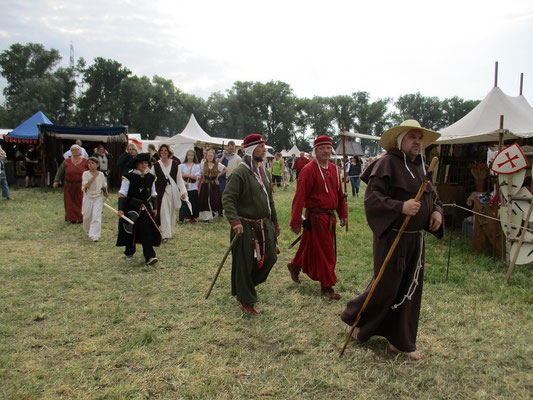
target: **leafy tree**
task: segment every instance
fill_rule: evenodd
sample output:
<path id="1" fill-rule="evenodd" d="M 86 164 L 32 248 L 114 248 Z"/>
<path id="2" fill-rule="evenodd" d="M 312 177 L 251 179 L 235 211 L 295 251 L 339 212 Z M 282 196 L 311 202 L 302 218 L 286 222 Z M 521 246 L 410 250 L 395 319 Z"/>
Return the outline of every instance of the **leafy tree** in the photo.
<path id="1" fill-rule="evenodd" d="M 131 71 L 117 62 L 112 60 L 97 57 L 92 65 L 86 68 L 83 72 L 83 84 L 87 87 L 79 99 L 77 119 L 81 125 L 94 125 L 98 126 L 107 125 L 113 125 L 121 123 L 119 116 L 122 114 L 120 108 L 121 97 L 120 94 L 121 84 L 123 80 L 130 76 Z"/>
<path id="2" fill-rule="evenodd" d="M 451 98 L 442 100 L 442 105 L 443 116 L 442 121 L 442 128 L 446 127 L 456 122 L 470 112 L 474 108 L 478 105 L 480 101 L 469 100 L 465 100 L 456 96 Z"/>
<path id="3" fill-rule="evenodd" d="M 352 94 L 353 102 L 353 108 L 352 115 L 355 117 L 354 126 L 357 131 L 361 133 L 377 136 L 381 136 L 386 127 L 389 123 L 389 116 L 387 106 L 390 101 L 388 98 L 383 99 L 379 99 L 374 102 L 370 102 L 370 96 L 368 92 L 356 92 Z M 367 154 L 377 154 L 379 147 L 377 141 L 363 139 L 362 144 Z"/>
<path id="4" fill-rule="evenodd" d="M 3 51 L 0 55 L 0 65 L 2 77 L 3 75 L 8 83 L 3 92 L 9 103 L 11 96 L 18 94 L 22 91 L 26 80 L 34 78 L 42 78 L 45 74 L 49 74 L 62 58 L 56 49 L 45 50 L 42 44 L 30 43 L 24 45 L 17 43 L 10 46 L 8 50 Z"/>
<path id="5" fill-rule="evenodd" d="M 6 79 L 8 83 L 4 91 L 6 99 L 6 109 L 8 113 L 7 123 L 11 126 L 17 125 L 39 110 L 43 111 L 53 122 L 60 124 L 71 123 L 75 100 L 76 83 L 75 78 L 75 70 L 71 68 L 63 68 L 53 69 L 61 59 L 58 51 L 54 49 L 46 50 L 41 44 L 30 43 L 26 45 L 14 44 L 7 50 L 0 54 L 0 61 L 1 73 Z"/>
<path id="6" fill-rule="evenodd" d="M 415 119 L 423 126 L 429 129 L 438 130 L 444 127 L 443 120 L 442 102 L 436 97 L 425 97 L 418 92 L 415 94 L 409 94 L 401 96 L 398 99 L 394 104 L 398 111 L 399 112 L 392 117 L 397 124 L 408 119 Z"/>
<path id="7" fill-rule="evenodd" d="M 207 109 L 207 119 L 209 130 L 214 136 L 232 138 L 242 138 L 242 134 L 238 132 L 238 128 L 236 114 L 232 111 L 237 108 L 235 99 L 230 99 L 220 92 L 215 92 L 210 95 L 206 103 Z"/>
<path id="8" fill-rule="evenodd" d="M 329 102 L 334 118 L 334 120 L 338 129 L 344 124 L 346 130 L 350 131 L 355 129 L 355 118 L 353 114 L 353 97 L 346 95 L 337 95 L 339 96 L 330 97 Z"/>
<path id="9" fill-rule="evenodd" d="M 8 129 L 12 127 L 10 124 L 8 116 L 8 112 L 6 108 L 2 105 L 0 103 L 0 128 L 4 129 Z"/>
<path id="10" fill-rule="evenodd" d="M 333 135 L 334 131 L 333 122 L 335 117 L 328 98 L 315 96 L 311 99 L 302 99 L 298 100 L 298 113 L 297 120 L 300 125 L 301 130 L 304 126 L 312 132 L 313 136 L 326 135 Z"/>

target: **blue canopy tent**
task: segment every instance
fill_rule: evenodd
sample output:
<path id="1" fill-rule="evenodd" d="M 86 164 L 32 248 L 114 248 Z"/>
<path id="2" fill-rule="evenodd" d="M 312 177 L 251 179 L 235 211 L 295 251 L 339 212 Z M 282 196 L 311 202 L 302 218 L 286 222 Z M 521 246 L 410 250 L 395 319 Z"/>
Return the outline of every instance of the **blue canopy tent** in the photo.
<path id="1" fill-rule="evenodd" d="M 122 154 L 127 143 L 127 126 L 97 127 L 78 127 L 47 124 L 39 124 L 40 135 L 44 146 L 43 151 L 44 171 L 47 176 L 47 183 L 49 183 L 59 165 L 63 160 L 63 154 L 75 140 L 79 139 L 83 142 L 88 142 L 91 144 L 85 146 L 90 156 L 93 152 L 93 149 L 100 143 L 104 144 L 108 152 L 112 155 L 115 161 Z M 116 161 L 111 164 L 110 178 L 111 182 L 117 183 L 120 177 Z"/>
<path id="2" fill-rule="evenodd" d="M 39 124 L 53 124 L 40 110 L 31 117 L 22 123 L 6 135 L 4 137 L 5 142 L 21 143 L 30 143 L 37 144 L 39 136 Z"/>

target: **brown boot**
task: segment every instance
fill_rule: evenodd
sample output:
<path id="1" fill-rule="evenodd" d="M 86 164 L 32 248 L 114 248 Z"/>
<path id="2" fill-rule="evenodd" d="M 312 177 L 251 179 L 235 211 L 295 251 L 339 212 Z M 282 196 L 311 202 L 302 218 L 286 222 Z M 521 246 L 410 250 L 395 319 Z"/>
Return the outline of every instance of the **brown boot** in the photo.
<path id="1" fill-rule="evenodd" d="M 299 279 L 300 268 L 288 262 L 287 267 L 290 273 L 292 281 L 298 284 L 302 283 L 301 282 Z"/>
<path id="2" fill-rule="evenodd" d="M 334 300 L 338 300 L 342 297 L 339 294 L 334 291 L 332 287 L 322 287 L 321 289 L 321 293 L 322 295 Z"/>
<path id="3" fill-rule="evenodd" d="M 252 303 L 250 303 L 240 302 L 240 307 L 242 311 L 246 314 L 254 316 L 260 314 L 260 312 L 256 309 L 254 304 Z"/>

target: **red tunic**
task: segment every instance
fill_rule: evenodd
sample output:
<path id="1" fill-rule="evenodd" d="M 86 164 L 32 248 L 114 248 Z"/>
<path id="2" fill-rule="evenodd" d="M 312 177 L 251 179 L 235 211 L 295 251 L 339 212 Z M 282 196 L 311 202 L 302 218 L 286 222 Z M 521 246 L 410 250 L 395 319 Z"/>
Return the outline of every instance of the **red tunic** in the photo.
<path id="1" fill-rule="evenodd" d="M 346 203 L 335 165 L 329 161 L 327 169 L 322 168 L 324 180 L 320 172 L 318 164 L 316 160 L 309 163 L 301 170 L 298 180 L 297 189 L 293 200 L 290 226 L 295 229 L 302 225 L 302 211 L 305 205 L 306 211 L 306 217 L 311 223 L 311 231 L 304 228 L 301 242 L 297 252 L 291 263 L 299 268 L 315 281 L 320 281 L 323 287 L 333 287 L 337 281 L 334 270 L 336 265 L 335 232 L 336 217 L 332 211 L 336 211 L 340 218 L 348 218 Z M 330 214 L 323 213 L 327 210 L 331 210 Z M 328 192 L 324 185 L 327 184 Z"/>
<path id="2" fill-rule="evenodd" d="M 64 191 L 65 219 L 66 221 L 77 222 L 83 222 L 83 217 L 81 211 L 83 198 L 82 183 L 82 173 L 88 169 L 88 159 L 82 158 L 81 162 L 76 167 L 70 158 L 65 160 Z"/>
<path id="3" fill-rule="evenodd" d="M 297 157 L 295 161 L 293 166 L 293 170 L 298 171 L 302 170 L 304 166 L 308 164 L 309 162 L 309 160 L 305 157 Z"/>

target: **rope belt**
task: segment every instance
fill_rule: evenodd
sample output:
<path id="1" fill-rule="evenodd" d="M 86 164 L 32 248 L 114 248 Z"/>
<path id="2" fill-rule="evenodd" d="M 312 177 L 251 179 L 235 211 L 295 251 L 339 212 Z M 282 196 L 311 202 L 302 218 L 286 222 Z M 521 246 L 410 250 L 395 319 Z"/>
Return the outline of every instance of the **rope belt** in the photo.
<path id="1" fill-rule="evenodd" d="M 335 210 L 318 208 L 308 208 L 307 211 L 308 214 L 314 214 L 315 216 L 315 220 L 316 224 L 315 225 L 318 231 L 320 230 L 319 220 L 319 216 L 322 215 L 327 215 L 329 216 L 328 225 L 328 230 L 330 230 L 331 231 L 334 227 L 334 214 Z"/>
<path id="2" fill-rule="evenodd" d="M 262 268 L 265 259 L 266 249 L 265 232 L 263 223 L 266 218 L 257 219 L 253 219 L 247 218 L 240 216 L 239 218 L 243 221 L 249 223 L 251 234 L 252 241 L 253 241 L 255 246 L 254 251 L 254 257 L 258 260 L 257 265 L 258 263 L 258 269 Z M 256 224 L 258 224 L 261 230 L 262 246 L 260 246 L 256 229 Z M 260 259 L 257 258 L 260 256 Z"/>
<path id="3" fill-rule="evenodd" d="M 400 302 L 391 306 L 391 309 L 394 310 L 401 306 L 406 300 L 411 300 L 413 295 L 417 288 L 419 281 L 418 282 L 420 272 L 423 267 L 422 260 L 422 253 L 424 245 L 424 238 L 423 231 L 404 231 L 404 233 L 408 233 L 419 234 L 421 240 L 418 259 L 416 268 L 413 276 L 413 280 L 411 282 L 406 294 L 405 294 Z M 392 229 L 396 231 L 398 229 Z"/>
<path id="4" fill-rule="evenodd" d="M 416 234 L 422 232 L 422 230 L 412 231 L 410 231 L 404 230 L 403 233 L 412 234 Z M 394 228 L 391 230 L 398 232 L 399 230 L 400 229 Z"/>

